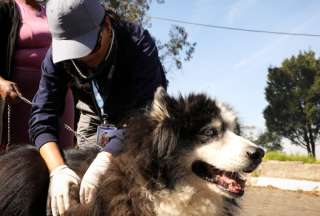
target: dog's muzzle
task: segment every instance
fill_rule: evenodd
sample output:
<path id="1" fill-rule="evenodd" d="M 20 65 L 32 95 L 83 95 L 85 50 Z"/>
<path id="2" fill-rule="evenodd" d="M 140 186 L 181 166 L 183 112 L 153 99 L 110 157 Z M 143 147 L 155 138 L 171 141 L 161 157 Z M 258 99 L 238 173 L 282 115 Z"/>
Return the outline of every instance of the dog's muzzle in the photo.
<path id="1" fill-rule="evenodd" d="M 263 156 L 264 158 L 265 152 L 262 148 L 258 147 L 251 147 L 253 148 L 248 151 L 247 151 L 246 155 L 250 161 L 250 162 L 249 166 L 244 169 L 243 171 L 249 173 L 255 170 L 259 165 L 262 161 Z"/>

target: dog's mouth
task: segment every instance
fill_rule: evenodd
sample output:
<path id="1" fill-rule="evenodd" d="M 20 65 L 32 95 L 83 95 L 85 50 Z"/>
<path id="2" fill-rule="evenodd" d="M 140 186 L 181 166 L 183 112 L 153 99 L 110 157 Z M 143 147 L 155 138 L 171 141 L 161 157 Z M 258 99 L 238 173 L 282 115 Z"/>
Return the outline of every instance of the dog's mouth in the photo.
<path id="1" fill-rule="evenodd" d="M 243 195 L 244 193 L 244 189 L 246 180 L 238 173 L 236 172 L 230 172 L 218 169 L 215 167 L 209 164 L 202 161 L 195 161 L 192 165 L 192 170 L 197 176 L 210 183 L 215 184 L 219 187 L 218 188 L 228 193 L 233 196 L 238 197 Z"/>

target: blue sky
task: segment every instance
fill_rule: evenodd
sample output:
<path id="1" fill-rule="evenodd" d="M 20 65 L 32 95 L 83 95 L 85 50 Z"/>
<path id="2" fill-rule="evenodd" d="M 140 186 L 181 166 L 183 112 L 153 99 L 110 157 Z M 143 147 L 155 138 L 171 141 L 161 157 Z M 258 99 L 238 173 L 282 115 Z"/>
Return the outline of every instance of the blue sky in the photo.
<path id="1" fill-rule="evenodd" d="M 260 131 L 264 129 L 264 121 L 262 113 L 267 104 L 264 95 L 264 90 L 266 86 L 267 70 L 269 66 L 279 66 L 284 59 L 297 54 L 301 51 L 312 49 L 318 54 L 320 46 L 320 38 L 286 36 L 241 32 L 206 28 L 197 26 L 183 25 L 188 32 L 191 40 L 198 43 L 192 60 L 184 65 L 182 71 L 173 71 L 167 75 L 170 82 L 169 90 L 171 94 L 194 92 L 205 92 L 210 95 L 233 106 L 243 124 L 257 127 Z M 274 31 L 295 32 L 320 34 L 319 24 L 320 20 L 320 0 L 283 0 L 279 1 L 273 0 L 166 0 L 165 4 L 158 4 L 153 0 L 149 15 L 207 24 Z M 172 23 L 152 19 L 152 26 L 148 29 L 156 38 L 165 40 Z"/>

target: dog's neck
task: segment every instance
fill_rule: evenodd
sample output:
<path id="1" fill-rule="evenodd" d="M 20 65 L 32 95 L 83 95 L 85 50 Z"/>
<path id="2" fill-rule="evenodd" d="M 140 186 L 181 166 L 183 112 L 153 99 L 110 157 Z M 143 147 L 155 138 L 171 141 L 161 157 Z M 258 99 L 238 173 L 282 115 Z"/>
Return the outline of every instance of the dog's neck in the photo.
<path id="1" fill-rule="evenodd" d="M 179 216 L 187 215 L 194 216 L 206 215 L 219 216 L 232 215 L 233 209 L 229 201 L 225 203 L 225 199 L 218 194 L 215 195 L 210 192 L 204 190 L 200 191 L 188 184 L 180 184 L 173 190 L 162 190 L 156 193 L 154 197 L 155 197 L 154 207 L 156 215 Z"/>
<path id="2" fill-rule="evenodd" d="M 240 207 L 236 200 L 235 199 L 225 198 L 224 199 L 224 206 L 223 215 L 226 216 L 232 216 L 236 215 L 239 210 L 240 212 Z"/>

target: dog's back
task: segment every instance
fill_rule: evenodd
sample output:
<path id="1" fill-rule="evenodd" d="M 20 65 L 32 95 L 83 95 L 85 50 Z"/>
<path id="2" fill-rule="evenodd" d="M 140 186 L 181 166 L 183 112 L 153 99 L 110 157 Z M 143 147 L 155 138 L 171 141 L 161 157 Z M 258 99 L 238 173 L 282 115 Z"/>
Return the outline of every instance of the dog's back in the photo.
<path id="1" fill-rule="evenodd" d="M 46 215 L 46 204 L 48 192 L 49 180 L 49 172 L 44 161 L 36 148 L 30 145 L 24 145 L 22 146 L 18 146 L 11 149 L 6 153 L 0 154 L 0 211 L 1 215 L 20 216 L 41 216 Z M 71 149 L 64 152 L 65 159 L 69 166 L 82 177 L 84 173 L 96 155 L 98 151 L 97 149 L 79 150 Z"/>
<path id="2" fill-rule="evenodd" d="M 49 174 L 45 163 L 41 157 L 37 149 L 31 146 L 24 146 L 22 147 L 17 147 L 4 154 L 0 158 L 0 209 L 1 215 L 8 215 L 12 216 L 19 215 L 31 215 L 35 216 L 46 215 L 46 204 L 49 180 Z"/>

